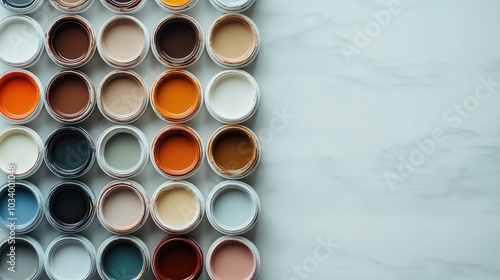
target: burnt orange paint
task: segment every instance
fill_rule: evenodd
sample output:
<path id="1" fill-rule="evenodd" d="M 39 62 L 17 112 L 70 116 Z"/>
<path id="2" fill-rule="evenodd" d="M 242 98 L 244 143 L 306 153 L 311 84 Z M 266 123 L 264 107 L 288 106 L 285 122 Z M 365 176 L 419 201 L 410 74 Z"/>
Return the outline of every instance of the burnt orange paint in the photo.
<path id="1" fill-rule="evenodd" d="M 153 86 L 152 93 L 152 100 L 153 106 L 160 115 L 168 121 L 175 122 L 179 122 L 187 120 L 196 114 L 201 105 L 201 87 L 195 77 L 187 71 L 181 70 L 168 70 L 158 78 Z"/>
<path id="2" fill-rule="evenodd" d="M 172 126 L 165 129 L 159 133 L 153 142 L 153 150 L 155 163 L 162 171 L 171 176 L 183 176 L 192 172 L 201 164 L 202 150 L 201 145 L 201 141 L 192 129 L 185 126 Z"/>
<path id="3" fill-rule="evenodd" d="M 23 72 L 11 72 L 3 76 L 0 81 L 0 112 L 5 116 L 13 120 L 21 120 L 26 118 L 36 111 L 37 108 L 40 101 L 40 90 L 34 78 L 28 74 Z"/>

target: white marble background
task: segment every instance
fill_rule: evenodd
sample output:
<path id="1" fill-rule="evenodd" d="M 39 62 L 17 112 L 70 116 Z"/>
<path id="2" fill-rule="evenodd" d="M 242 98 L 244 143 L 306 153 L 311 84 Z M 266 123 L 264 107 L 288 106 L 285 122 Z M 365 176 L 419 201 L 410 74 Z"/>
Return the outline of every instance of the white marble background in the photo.
<path id="1" fill-rule="evenodd" d="M 260 26 L 263 44 L 260 56 L 247 70 L 255 76 L 262 89 L 262 104 L 256 116 L 247 123 L 260 137 L 264 145 L 263 159 L 257 173 L 244 180 L 254 186 L 263 201 L 263 214 L 257 228 L 247 235 L 260 248 L 263 264 L 259 279 L 268 280 L 338 279 L 353 280 L 498 280 L 500 276 L 500 127 L 497 122 L 500 118 L 500 1 L 496 0 L 259 0 L 247 14 Z M 205 143 L 218 125 L 204 108 L 200 115 L 189 124 L 199 131 Z M 206 0 L 201 1 L 190 13 L 207 29 L 218 14 Z M 206 195 L 219 179 L 206 165 L 191 179 Z M 205 54 L 201 61 L 189 70 L 199 77 L 203 85 L 219 70 Z M 151 30 L 165 13 L 151 0 L 147 7 L 136 16 Z M 150 139 L 164 124 L 150 110 L 135 124 L 143 129 Z M 136 179 L 151 193 L 164 179 L 149 165 Z M 218 235 L 205 220 L 193 234 L 206 251 Z M 38 119 L 28 125 L 45 137 L 59 125 L 44 111 Z M 164 235 L 150 220 L 138 234 L 152 249 Z M 162 70 L 150 53 L 146 62 L 137 68 L 149 85 Z M 97 56 L 83 70 L 97 82 L 111 69 Z M 83 125 L 96 140 L 100 132 L 109 125 L 97 111 Z M 58 180 L 44 166 L 31 180 L 40 186 L 44 194 Z M 84 14 L 98 29 L 111 14 L 98 2 L 92 9 Z M 59 70 L 45 55 L 40 63 L 31 69 L 46 83 L 52 74 Z M 96 167 L 82 179 L 97 192 L 110 180 Z M 91 238 L 97 246 L 109 235 L 96 220 L 82 234 Z M 58 233 L 45 221 L 33 234 L 46 246 Z M 34 16 L 45 28 L 58 14 L 47 2 Z M 0 9 L 1 18 L 9 13 L 4 9 Z"/>

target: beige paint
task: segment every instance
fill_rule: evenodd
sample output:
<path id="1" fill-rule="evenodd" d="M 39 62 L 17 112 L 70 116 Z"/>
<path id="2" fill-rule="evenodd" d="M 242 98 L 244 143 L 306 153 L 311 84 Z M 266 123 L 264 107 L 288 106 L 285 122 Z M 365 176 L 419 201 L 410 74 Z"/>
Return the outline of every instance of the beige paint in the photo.
<path id="1" fill-rule="evenodd" d="M 117 75 L 108 81 L 104 86 L 101 92 L 101 96 L 100 98 L 105 111 L 114 116 L 120 116 L 129 115 L 134 113 L 141 108 L 143 102 L 146 94 L 143 91 L 141 86 L 137 80 L 129 76 L 123 75 Z"/>
<path id="2" fill-rule="evenodd" d="M 138 58 L 145 47 L 144 45 L 145 35 L 139 25 L 131 19 L 121 18 L 112 22 L 103 30 L 101 42 L 103 50 L 109 58 L 119 62 L 129 62 Z"/>
<path id="3" fill-rule="evenodd" d="M 62 6 L 69 7 L 77 7 L 91 0 L 57 0 L 58 3 L 62 4 Z"/>
<path id="4" fill-rule="evenodd" d="M 130 229 L 140 224 L 145 214 L 145 204 L 138 194 L 128 187 L 117 187 L 108 191 L 102 202 L 102 214 L 108 225 L 112 228 L 119 230 Z"/>
<path id="5" fill-rule="evenodd" d="M 181 187 L 173 187 L 162 192 L 158 197 L 156 201 L 157 205 L 157 212 L 160 219 L 169 227 L 177 229 L 185 228 L 191 224 L 195 218 L 199 207 L 195 196 L 192 192 L 185 188 Z"/>
<path id="6" fill-rule="evenodd" d="M 216 24 L 212 34 L 211 43 L 212 48 L 215 54 L 224 60 L 231 62 L 243 61 L 251 57 L 257 46 L 257 37 L 255 32 L 252 28 L 249 23 L 242 19 L 228 17 L 230 18 L 225 18 Z"/>

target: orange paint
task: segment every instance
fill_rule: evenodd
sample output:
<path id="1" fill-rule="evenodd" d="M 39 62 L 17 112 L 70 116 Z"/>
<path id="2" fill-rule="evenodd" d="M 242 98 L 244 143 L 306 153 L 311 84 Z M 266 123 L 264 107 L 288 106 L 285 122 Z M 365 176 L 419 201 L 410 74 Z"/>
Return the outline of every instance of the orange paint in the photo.
<path id="1" fill-rule="evenodd" d="M 202 148 L 201 139 L 197 136 L 193 130 L 185 126 L 171 126 L 160 132 L 155 138 L 153 142 L 153 152 L 155 162 L 159 169 L 168 175 L 173 176 L 184 176 L 192 172 L 201 164 Z"/>
<path id="2" fill-rule="evenodd" d="M 152 94 L 152 104 L 157 113 L 159 113 L 165 120 L 173 122 L 183 122 L 192 118 L 198 111 L 201 105 L 201 87 L 195 77 L 187 71 L 181 70 L 169 70 L 160 76 L 153 85 Z"/>
<path id="3" fill-rule="evenodd" d="M 163 3 L 169 6 L 174 7 L 178 7 L 183 6 L 191 2 L 193 0 L 162 0 Z"/>
<path id="4" fill-rule="evenodd" d="M 35 112 L 40 102 L 40 90 L 34 78 L 25 72 L 10 72 L 0 78 L 0 112 L 6 117 L 13 120 L 21 120 L 26 118 Z"/>

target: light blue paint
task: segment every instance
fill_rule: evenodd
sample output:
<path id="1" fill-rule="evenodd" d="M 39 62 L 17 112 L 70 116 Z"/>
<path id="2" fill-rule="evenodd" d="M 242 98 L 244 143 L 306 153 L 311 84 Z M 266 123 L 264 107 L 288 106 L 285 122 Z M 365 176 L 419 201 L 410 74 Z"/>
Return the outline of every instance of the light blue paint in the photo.
<path id="1" fill-rule="evenodd" d="M 244 224 L 252 217 L 253 209 L 253 203 L 250 197 L 244 192 L 240 190 L 236 189 L 227 189 L 219 194 L 215 199 L 213 203 L 213 210 L 215 218 L 220 224 L 230 227 L 236 227 L 240 226 Z"/>
<path id="2" fill-rule="evenodd" d="M 8 199 L 12 198 L 8 194 L 7 188 L 3 190 L 0 196 L 0 218 L 3 224 L 8 224 L 11 222 L 8 218 L 17 218 L 16 225 L 20 226 L 28 224 L 32 222 L 36 217 L 39 210 L 39 205 L 36 198 L 34 193 L 24 186 L 17 183 L 15 190 L 15 207 L 14 216 L 10 215 L 8 207 Z"/>

